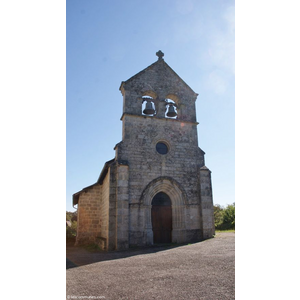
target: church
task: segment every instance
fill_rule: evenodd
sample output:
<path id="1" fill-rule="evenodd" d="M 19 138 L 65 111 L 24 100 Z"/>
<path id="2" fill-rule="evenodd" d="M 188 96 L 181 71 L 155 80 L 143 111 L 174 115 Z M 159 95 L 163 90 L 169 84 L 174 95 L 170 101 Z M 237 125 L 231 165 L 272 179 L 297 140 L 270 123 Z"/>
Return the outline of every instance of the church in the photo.
<path id="1" fill-rule="evenodd" d="M 163 51 L 156 52 L 158 59 L 152 64 L 127 80 L 121 83 L 120 90 L 123 97 L 122 130 L 122 140 L 114 147 L 115 157 L 105 163 L 96 183 L 84 188 L 73 195 L 73 206 L 77 205 L 78 215 L 76 245 L 90 244 L 94 243 L 104 250 L 120 250 L 135 246 L 141 246 L 165 243 L 184 243 L 195 242 L 213 237 L 215 231 L 214 226 L 211 172 L 205 165 L 204 152 L 198 145 L 198 139 L 195 101 L 198 95 L 185 83 L 165 61 Z"/>

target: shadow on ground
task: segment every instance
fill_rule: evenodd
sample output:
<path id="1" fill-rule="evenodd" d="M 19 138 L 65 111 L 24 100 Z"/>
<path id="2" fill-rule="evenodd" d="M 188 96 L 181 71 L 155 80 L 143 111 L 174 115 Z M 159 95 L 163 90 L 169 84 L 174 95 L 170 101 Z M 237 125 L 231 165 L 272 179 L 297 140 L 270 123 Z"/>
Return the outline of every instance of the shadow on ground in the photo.
<path id="1" fill-rule="evenodd" d="M 66 269 L 77 267 L 77 265 L 72 262 L 72 261 L 67 258 L 66 259 Z"/>
<path id="2" fill-rule="evenodd" d="M 163 244 L 155 245 L 147 247 L 131 248 L 127 250 L 119 251 L 89 251 L 82 247 L 67 244 L 66 249 L 66 269 L 72 268 L 103 261 L 113 260 L 125 258 L 138 255 L 142 255 L 149 254 L 172 249 L 188 245 L 188 243 L 183 244 Z"/>

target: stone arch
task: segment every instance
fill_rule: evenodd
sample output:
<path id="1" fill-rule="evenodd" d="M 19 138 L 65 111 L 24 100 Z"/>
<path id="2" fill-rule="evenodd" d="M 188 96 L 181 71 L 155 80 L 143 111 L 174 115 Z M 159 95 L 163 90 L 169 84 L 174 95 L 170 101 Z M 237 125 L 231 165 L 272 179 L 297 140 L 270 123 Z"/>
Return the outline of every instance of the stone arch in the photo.
<path id="1" fill-rule="evenodd" d="M 180 104 L 180 100 L 178 96 L 174 94 L 170 93 L 164 98 L 169 99 L 175 102 L 177 106 Z"/>
<path id="2" fill-rule="evenodd" d="M 154 116 L 156 113 L 157 108 L 156 107 L 156 100 L 157 96 L 155 92 L 151 91 L 147 91 L 143 93 L 141 98 L 142 100 L 142 115 Z M 146 105 L 147 102 L 154 111 L 153 113 L 148 113 L 145 111 Z M 150 103 L 152 104 L 149 104 Z"/>
<path id="3" fill-rule="evenodd" d="M 148 243 L 153 244 L 153 237 L 151 217 L 151 204 L 152 200 L 157 193 L 162 192 L 166 193 L 170 197 L 172 205 L 172 242 L 182 242 L 183 234 L 186 228 L 186 221 L 187 199 L 186 194 L 184 190 L 179 183 L 170 177 L 163 176 L 156 179 L 152 181 L 147 185 L 142 194 L 140 200 L 140 204 L 144 207 L 145 215 L 145 228 L 147 235 Z"/>
<path id="4" fill-rule="evenodd" d="M 186 194 L 184 190 L 178 182 L 171 177 L 166 176 L 162 176 L 155 179 L 148 184 L 142 193 L 140 200 L 141 205 L 151 205 L 152 198 L 159 192 L 163 192 L 167 194 L 171 199 L 172 203 L 172 205 L 185 205 L 187 204 L 187 200 Z"/>
<path id="5" fill-rule="evenodd" d="M 142 97 L 147 97 L 148 96 L 154 99 L 154 101 L 157 97 L 157 94 L 153 91 L 152 90 L 148 90 L 142 93 Z"/>
<path id="6" fill-rule="evenodd" d="M 165 98 L 166 103 L 167 103 L 165 112 L 165 116 L 166 118 L 177 119 L 179 111 L 179 109 L 178 109 L 180 105 L 180 100 L 177 95 L 170 93 Z M 168 111 L 170 110 L 170 106 L 172 106 L 172 109 L 175 110 L 176 116 L 167 116 Z"/>

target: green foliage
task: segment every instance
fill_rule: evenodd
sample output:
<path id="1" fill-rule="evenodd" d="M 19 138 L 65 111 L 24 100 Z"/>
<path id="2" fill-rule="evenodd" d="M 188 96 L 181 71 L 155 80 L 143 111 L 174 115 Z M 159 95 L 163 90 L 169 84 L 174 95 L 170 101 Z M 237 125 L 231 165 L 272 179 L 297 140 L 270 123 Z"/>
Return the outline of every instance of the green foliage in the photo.
<path id="1" fill-rule="evenodd" d="M 66 212 L 66 221 L 67 221 L 71 222 L 71 226 L 66 225 L 66 235 L 67 239 L 74 238 L 76 237 L 77 229 L 77 212 Z"/>
<path id="2" fill-rule="evenodd" d="M 66 215 L 66 220 L 69 221 L 74 221 L 72 220 L 77 219 L 77 211 L 73 212 L 68 212 L 67 210 Z"/>
<path id="3" fill-rule="evenodd" d="M 214 209 L 215 229 L 218 230 L 226 230 L 235 229 L 235 203 L 234 203 L 230 205 L 229 206 L 228 204 L 226 208 L 224 208 L 219 205 L 214 205 Z"/>
<path id="4" fill-rule="evenodd" d="M 228 205 L 224 211 L 223 222 L 225 224 L 229 224 L 227 225 L 231 228 L 235 228 L 235 203 L 231 204 L 233 205 Z"/>
<path id="5" fill-rule="evenodd" d="M 216 205 L 214 205 L 214 218 L 215 226 L 216 228 L 222 224 L 223 223 L 223 219 L 224 211 L 222 207 L 218 204 Z"/>

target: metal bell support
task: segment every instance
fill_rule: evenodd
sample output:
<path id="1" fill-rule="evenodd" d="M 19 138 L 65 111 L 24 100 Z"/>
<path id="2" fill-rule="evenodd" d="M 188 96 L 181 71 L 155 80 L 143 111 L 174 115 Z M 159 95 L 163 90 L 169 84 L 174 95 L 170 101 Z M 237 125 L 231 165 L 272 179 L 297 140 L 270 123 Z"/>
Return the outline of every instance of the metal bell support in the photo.
<path id="1" fill-rule="evenodd" d="M 169 117 L 173 117 L 177 116 L 177 114 L 175 110 L 173 105 L 171 104 L 170 103 L 167 115 Z"/>
<path id="2" fill-rule="evenodd" d="M 153 103 L 151 101 L 147 100 L 146 107 L 143 111 L 143 113 L 147 115 L 151 115 L 155 113 L 154 106 L 153 108 Z"/>

